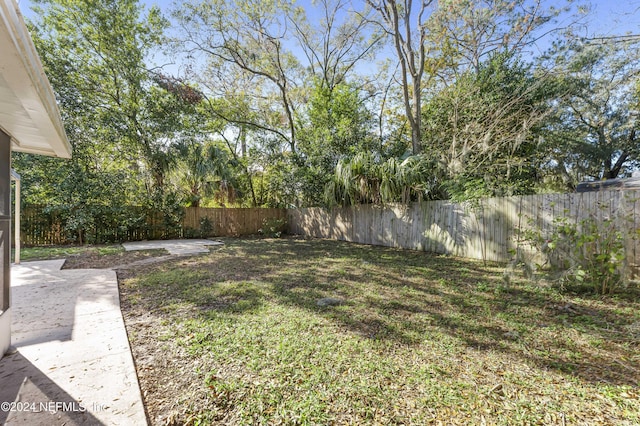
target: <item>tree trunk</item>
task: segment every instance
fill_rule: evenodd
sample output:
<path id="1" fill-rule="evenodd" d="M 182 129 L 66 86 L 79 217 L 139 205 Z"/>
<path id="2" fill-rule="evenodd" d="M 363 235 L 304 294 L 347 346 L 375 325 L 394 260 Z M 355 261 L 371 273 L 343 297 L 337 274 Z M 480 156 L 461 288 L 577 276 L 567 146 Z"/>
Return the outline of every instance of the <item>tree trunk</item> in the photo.
<path id="1" fill-rule="evenodd" d="M 627 160 L 629 156 L 628 151 L 623 151 L 619 158 L 617 159 L 616 164 L 603 174 L 603 179 L 613 179 L 617 178 L 620 172 L 622 167 Z M 635 129 L 632 129 L 629 135 L 628 141 L 631 146 L 635 139 Z"/>
<path id="2" fill-rule="evenodd" d="M 410 121 L 412 124 L 411 134 L 412 138 L 412 150 L 414 155 L 420 154 L 422 150 L 421 141 L 421 92 L 420 88 L 421 84 L 421 79 L 416 77 L 413 82 L 413 120 Z"/>
<path id="3" fill-rule="evenodd" d="M 246 158 L 246 132 L 245 127 L 243 124 L 240 128 L 240 134 L 241 154 L 242 158 Z"/>

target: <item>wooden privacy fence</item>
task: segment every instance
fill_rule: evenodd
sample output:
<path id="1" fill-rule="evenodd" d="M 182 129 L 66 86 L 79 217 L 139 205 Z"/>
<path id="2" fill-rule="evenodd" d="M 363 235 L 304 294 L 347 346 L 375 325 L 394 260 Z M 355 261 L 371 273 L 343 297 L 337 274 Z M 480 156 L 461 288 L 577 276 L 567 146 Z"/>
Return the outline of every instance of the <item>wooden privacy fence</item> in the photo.
<path id="1" fill-rule="evenodd" d="M 544 234 L 552 229 L 554 219 L 564 217 L 575 223 L 584 218 L 592 217 L 600 223 L 606 219 L 615 219 L 615 224 L 627 238 L 627 252 L 632 266 L 640 264 L 637 235 L 639 225 L 640 191 L 627 190 L 560 194 L 549 194 L 485 199 L 475 202 L 455 203 L 447 201 L 433 201 L 402 205 L 377 206 L 364 205 L 331 209 L 311 208 L 288 210 L 288 226 L 291 233 L 315 237 L 335 239 L 361 243 L 435 252 L 470 258 L 504 262 L 511 260 L 513 251 L 519 243 L 517 229 L 537 227 Z"/>
<path id="2" fill-rule="evenodd" d="M 72 243 L 103 243 L 151 239 L 163 232 L 163 221 L 158 215 L 136 206 L 122 206 L 107 208 L 96 206 L 87 206 L 83 209 L 78 209 L 71 211 L 64 206 L 55 206 L 51 207 L 34 205 L 28 205 L 21 208 L 21 243 L 26 246 L 43 245 L 56 245 Z"/>
<path id="3" fill-rule="evenodd" d="M 49 245 L 62 244 L 66 239 L 65 232 L 60 217 L 56 213 L 46 212 L 44 207 L 38 206 L 29 206 L 21 208 L 21 241 L 23 245 Z M 12 220 L 12 236 L 15 232 L 15 224 Z"/>
<path id="4" fill-rule="evenodd" d="M 256 234 L 266 224 L 274 224 L 285 227 L 286 209 L 240 208 L 206 208 L 188 207 L 174 220 L 168 220 L 159 212 L 151 212 L 140 207 L 128 206 L 108 209 L 103 213 L 91 214 L 91 208 L 71 214 L 62 208 L 47 208 L 43 206 L 26 206 L 21 209 L 21 239 L 24 246 L 64 244 L 80 241 L 77 223 L 69 223 L 70 218 L 76 220 L 81 217 L 86 225 L 82 227 L 82 242 L 102 243 L 144 240 L 149 239 L 233 236 Z M 94 209 L 99 212 L 105 209 Z"/>

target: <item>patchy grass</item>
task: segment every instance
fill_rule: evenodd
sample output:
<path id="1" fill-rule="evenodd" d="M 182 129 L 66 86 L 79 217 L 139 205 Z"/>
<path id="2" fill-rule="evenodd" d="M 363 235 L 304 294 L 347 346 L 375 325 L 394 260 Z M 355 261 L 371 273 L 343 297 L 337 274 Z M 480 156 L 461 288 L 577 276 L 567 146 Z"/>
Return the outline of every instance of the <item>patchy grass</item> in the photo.
<path id="1" fill-rule="evenodd" d="M 21 248 L 21 261 L 27 262 L 30 261 L 42 260 L 65 259 L 64 269 L 100 268 L 108 268 L 117 266 L 152 257 L 160 256 L 168 254 L 165 250 L 150 250 L 126 252 L 120 244 L 116 245 L 50 246 Z M 12 249 L 12 259 L 14 255 L 14 251 Z"/>
<path id="2" fill-rule="evenodd" d="M 561 295 L 553 289 L 536 286 L 521 279 L 504 285 L 501 266 L 416 252 L 322 240 L 229 240 L 209 255 L 167 262 L 120 274 L 122 304 L 143 393 L 152 424 L 551 424 L 638 424 L 640 420 L 639 380 L 640 304 L 636 293 L 612 298 Z M 319 307 L 317 301 L 328 296 L 343 303 Z"/>

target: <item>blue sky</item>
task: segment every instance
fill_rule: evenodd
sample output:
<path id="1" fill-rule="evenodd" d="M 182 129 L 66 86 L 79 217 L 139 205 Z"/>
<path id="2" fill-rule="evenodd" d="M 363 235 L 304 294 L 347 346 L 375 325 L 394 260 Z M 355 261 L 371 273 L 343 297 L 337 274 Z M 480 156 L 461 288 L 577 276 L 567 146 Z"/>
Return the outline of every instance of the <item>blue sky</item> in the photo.
<path id="1" fill-rule="evenodd" d="M 640 33 L 640 0 L 635 0 L 627 1 L 623 0 L 619 1 L 611 0 L 601 0 L 593 2 L 594 8 L 594 13 L 590 20 L 590 24 L 595 32 L 605 35 L 619 35 L 631 32 L 636 34 Z"/>
<path id="2" fill-rule="evenodd" d="M 580 35 L 587 36 L 609 36 L 624 35 L 629 33 L 640 34 L 640 0 L 595 0 L 591 2 L 593 12 L 586 20 L 588 30 L 581 30 Z M 168 14 L 174 3 L 180 4 L 180 1 L 174 2 L 174 0 L 143 0 L 143 2 L 149 6 L 155 5 L 159 7 L 163 13 Z M 31 8 L 31 4 L 30 0 L 17 0 L 24 16 L 28 18 L 33 18 L 34 14 Z M 312 0 L 298 0 L 298 4 L 306 8 L 311 15 L 313 14 L 312 10 Z M 558 0 L 543 0 L 545 6 L 555 5 L 559 7 L 566 2 Z M 353 0 L 355 7 L 364 3 L 364 0 Z M 539 46 L 540 51 L 545 48 L 543 41 L 543 46 Z M 568 24 L 566 22 L 560 22 L 560 26 Z"/>
<path id="3" fill-rule="evenodd" d="M 597 34 L 606 36 L 619 35 L 623 35 L 627 33 L 640 33 L 640 0 L 595 0 L 591 2 L 593 9 L 593 14 L 587 18 L 589 31 L 589 35 Z M 163 12 L 167 14 L 174 3 L 180 4 L 180 1 L 168 0 L 143 0 L 144 4 L 158 6 Z M 17 0 L 23 14 L 28 18 L 33 17 L 30 0 Z M 298 4 L 310 9 L 312 0 L 298 0 Z M 555 0 L 547 0 L 544 5 L 562 5 L 565 1 Z M 355 5 L 364 3 L 364 0 L 353 0 Z"/>
<path id="4" fill-rule="evenodd" d="M 623 34 L 627 32 L 631 32 L 640 33 L 640 0 L 596 0 L 591 2 L 594 8 L 594 14 L 589 20 L 589 24 L 593 31 L 605 35 Z M 167 12 L 171 7 L 174 2 L 173 0 L 142 0 L 148 5 L 157 5 L 163 12 Z M 30 10 L 31 2 L 28 0 L 17 0 L 23 14 L 27 17 L 33 16 L 33 12 Z M 559 6 L 562 2 L 555 0 L 550 0 L 545 3 L 551 5 L 555 4 Z M 311 0 L 304 0 L 297 2 L 303 6 L 311 4 Z M 354 4 L 363 3 L 363 0 L 354 0 Z"/>

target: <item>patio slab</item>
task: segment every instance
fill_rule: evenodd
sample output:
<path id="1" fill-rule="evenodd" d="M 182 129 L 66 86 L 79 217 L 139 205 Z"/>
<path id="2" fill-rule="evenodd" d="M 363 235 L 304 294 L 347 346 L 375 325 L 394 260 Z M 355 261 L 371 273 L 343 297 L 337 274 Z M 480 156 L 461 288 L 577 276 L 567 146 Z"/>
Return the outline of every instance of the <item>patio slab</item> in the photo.
<path id="1" fill-rule="evenodd" d="M 205 239 L 185 239 L 181 240 L 158 240 L 150 241 L 128 242 L 122 244 L 126 251 L 158 249 L 165 249 L 172 255 L 185 255 L 207 253 L 209 252 L 208 246 L 224 245 L 222 242 Z"/>
<path id="2" fill-rule="evenodd" d="M 27 262 L 12 267 L 12 341 L 13 349 L 0 362 L 0 425 L 146 425 L 147 421 L 132 357 L 120 309 L 116 272 L 109 270 L 60 270 L 64 261 L 46 261 L 42 262 Z"/>

